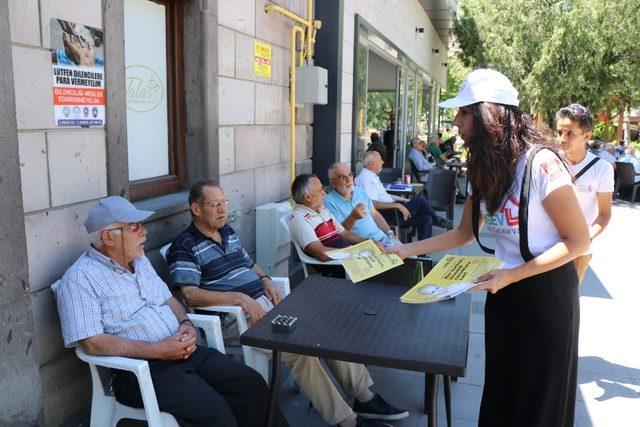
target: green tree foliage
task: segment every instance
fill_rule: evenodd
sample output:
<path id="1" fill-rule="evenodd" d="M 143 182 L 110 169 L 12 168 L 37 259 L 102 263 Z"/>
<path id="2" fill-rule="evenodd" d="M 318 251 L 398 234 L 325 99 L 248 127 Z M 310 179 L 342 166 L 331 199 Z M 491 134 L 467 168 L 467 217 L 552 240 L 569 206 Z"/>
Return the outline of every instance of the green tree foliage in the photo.
<path id="1" fill-rule="evenodd" d="M 391 92 L 382 92 L 372 91 L 367 93 L 367 122 L 369 128 L 376 129 L 379 131 L 385 130 L 393 127 L 393 123 L 395 99 L 395 93 Z"/>
<path id="2" fill-rule="evenodd" d="M 596 112 L 622 111 L 627 105 L 640 105 L 640 0 L 461 0 L 459 17 L 454 23 L 454 30 L 463 51 L 460 57 L 464 65 L 471 68 L 488 67 L 498 69 L 510 78 L 520 93 L 522 108 L 532 113 L 541 112 L 548 123 L 552 124 L 553 114 L 559 107 L 576 101 Z"/>

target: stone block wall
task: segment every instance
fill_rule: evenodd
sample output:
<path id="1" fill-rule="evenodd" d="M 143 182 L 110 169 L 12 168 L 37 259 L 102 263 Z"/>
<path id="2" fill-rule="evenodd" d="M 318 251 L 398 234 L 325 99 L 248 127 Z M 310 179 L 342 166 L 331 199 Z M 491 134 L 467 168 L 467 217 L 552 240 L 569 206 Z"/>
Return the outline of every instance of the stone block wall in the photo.
<path id="1" fill-rule="evenodd" d="M 55 300 L 50 286 L 89 245 L 83 222 L 92 203 L 110 193 L 127 194 L 125 112 L 123 97 L 112 93 L 120 87 L 114 70 L 124 70 L 124 54 L 106 50 L 108 92 L 107 115 L 110 128 L 66 129 L 54 127 L 51 67 L 50 18 L 59 18 L 105 29 L 105 43 L 111 50 L 122 42 L 121 0 L 0 0 L 0 22 L 7 30 L 4 37 L 0 27 L 0 52 L 12 58 L 1 65 L 13 79 L 8 97 L 16 107 L 0 111 L 0 137 L 4 125 L 13 132 L 14 146 L 4 144 L 0 150 L 7 162 L 14 162 L 13 169 L 0 169 L 0 178 L 13 173 L 5 182 L 24 200 L 21 206 L 16 195 L 0 196 L 0 208 L 12 208 L 14 232 L 2 234 L 4 240 L 19 242 L 13 258 L 6 258 L 18 267 L 15 277 L 0 269 L 0 295 L 12 308 L 2 309 L 2 325 L 11 325 L 10 336 L 3 336 L 2 352 L 13 351 L 0 366 L 0 373 L 10 372 L 23 378 L 22 382 L 12 379 L 12 395 L 0 396 L 0 426 L 5 423 L 4 415 L 21 425 L 69 425 L 88 420 L 91 391 L 88 367 L 63 346 Z M 194 31 L 185 43 L 187 115 L 187 165 L 189 182 L 206 177 L 219 179 L 232 201 L 230 208 L 237 216 L 233 224 L 249 252 L 255 252 L 255 207 L 287 198 L 289 194 L 289 33 L 292 23 L 281 15 L 264 13 L 265 0 L 186 0 L 185 5 L 185 28 Z M 162 210 L 148 226 L 148 248 L 157 248 L 174 238 L 190 221 L 185 192 L 138 203 L 142 209 Z M 296 168 L 310 172 L 313 112 L 311 106 L 296 110 Z M 266 78 L 253 75 L 253 48 L 255 39 L 272 45 L 272 77 Z M 304 16 L 307 0 L 281 0 L 273 2 Z M 155 250 L 147 253 L 161 275 L 167 272 Z M 21 407 L 23 412 L 16 417 L 3 409 Z M 3 147 L 16 150 L 14 154 L 4 156 Z M 11 282 L 11 295 L 2 287 Z M 5 80 L 0 72 L 0 87 L 4 88 Z M 14 118 L 6 121 L 3 112 Z"/>
<path id="2" fill-rule="evenodd" d="M 286 199 L 289 195 L 289 58 L 291 21 L 277 13 L 266 14 L 264 10 L 265 4 L 278 4 L 306 18 L 306 0 L 271 1 L 257 0 L 218 1 L 218 38 L 219 126 L 220 181 L 227 196 L 231 199 L 230 210 L 236 213 L 237 221 L 229 224 L 237 230 L 245 246 L 253 252 L 255 245 L 255 207 L 265 203 Z M 311 104 L 297 109 L 296 120 L 296 168 L 298 172 L 310 170 L 313 112 Z M 254 44 L 255 40 L 272 45 L 272 74 L 270 78 L 254 75 Z"/>
<path id="3" fill-rule="evenodd" d="M 24 220 L 29 278 L 27 286 L 30 297 L 35 333 L 34 347 L 36 351 L 43 399 L 45 425 L 56 425 L 79 416 L 88 406 L 91 396 L 88 369 L 71 351 L 63 348 L 58 316 L 50 286 L 79 255 L 87 247 L 88 239 L 82 224 L 92 201 L 107 195 L 106 150 L 105 133 L 104 129 L 62 129 L 54 126 L 51 66 L 50 18 L 61 18 L 96 27 L 103 27 L 101 0 L 8 0 L 17 126 L 22 197 L 24 201 Z"/>

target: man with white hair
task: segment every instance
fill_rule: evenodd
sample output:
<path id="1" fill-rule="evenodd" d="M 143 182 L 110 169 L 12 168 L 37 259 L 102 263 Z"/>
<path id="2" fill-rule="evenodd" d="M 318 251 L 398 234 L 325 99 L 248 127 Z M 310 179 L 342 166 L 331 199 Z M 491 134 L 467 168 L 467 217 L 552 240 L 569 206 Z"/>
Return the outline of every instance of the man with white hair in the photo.
<path id="1" fill-rule="evenodd" d="M 213 349 L 197 346 L 195 331 L 182 306 L 171 294 L 144 254 L 144 244 L 147 232 L 143 223 L 153 212 L 139 210 L 123 197 L 111 196 L 99 201 L 93 205 L 84 224 L 92 239 L 92 246 L 66 271 L 56 291 L 58 309 L 65 346 L 81 345 L 86 353 L 94 355 L 121 356 L 147 360 L 159 408 L 173 415 L 181 425 L 230 427 L 235 426 L 258 427 L 263 425 L 267 406 L 267 385 L 258 373 Z M 143 403 L 136 378 L 131 372 L 115 370 L 112 383 L 116 399 L 127 406 L 142 407 Z M 275 423 L 286 427 L 286 421 L 278 410 Z"/>
<path id="2" fill-rule="evenodd" d="M 399 210 L 403 217 L 403 221 L 399 224 L 401 228 L 407 228 L 415 226 L 418 232 L 418 238 L 421 240 L 431 237 L 433 225 L 449 229 L 453 227 L 452 221 L 438 215 L 433 208 L 423 196 L 417 196 L 410 200 L 402 197 L 389 194 L 385 189 L 378 175 L 382 169 L 382 160 L 377 152 L 373 151 L 365 152 L 363 163 L 363 168 L 360 173 L 355 179 L 356 186 L 365 190 L 373 202 L 373 206 L 379 211 L 395 209 Z"/>
<path id="3" fill-rule="evenodd" d="M 336 162 L 329 167 L 328 174 L 329 180 L 333 189 L 324 199 L 324 204 L 346 229 L 350 230 L 360 236 L 382 243 L 384 247 L 394 246 L 400 243 L 395 238 L 392 230 L 384 218 L 377 210 L 364 189 L 354 186 L 353 174 L 347 164 Z"/>
<path id="4" fill-rule="evenodd" d="M 629 145 L 625 150 L 623 155 L 618 158 L 618 162 L 629 163 L 633 165 L 636 175 L 633 182 L 637 183 L 640 182 L 640 160 L 636 156 L 634 148 Z"/>
<path id="5" fill-rule="evenodd" d="M 418 137 L 413 137 L 411 140 L 411 148 L 408 155 L 409 159 L 413 164 L 418 172 L 419 178 L 423 183 L 427 183 L 428 172 L 433 169 L 435 165 L 433 162 L 429 162 L 425 156 L 425 154 L 422 149 L 423 141 Z"/>

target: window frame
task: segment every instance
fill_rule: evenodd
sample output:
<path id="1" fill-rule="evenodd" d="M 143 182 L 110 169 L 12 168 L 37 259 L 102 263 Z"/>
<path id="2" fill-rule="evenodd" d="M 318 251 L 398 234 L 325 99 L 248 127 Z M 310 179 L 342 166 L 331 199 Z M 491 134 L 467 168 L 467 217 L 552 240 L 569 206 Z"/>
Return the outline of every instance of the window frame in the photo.
<path id="1" fill-rule="evenodd" d="M 183 35 L 184 27 L 183 14 L 184 16 L 183 4 L 182 0 L 148 0 L 156 3 L 165 6 L 166 32 L 167 49 L 166 53 L 167 65 L 167 109 L 168 119 L 167 123 L 168 143 L 169 173 L 162 176 L 129 181 L 130 200 L 137 201 L 178 192 L 184 190 L 186 186 L 186 161 L 185 138 L 186 134 L 185 117 L 185 92 Z"/>

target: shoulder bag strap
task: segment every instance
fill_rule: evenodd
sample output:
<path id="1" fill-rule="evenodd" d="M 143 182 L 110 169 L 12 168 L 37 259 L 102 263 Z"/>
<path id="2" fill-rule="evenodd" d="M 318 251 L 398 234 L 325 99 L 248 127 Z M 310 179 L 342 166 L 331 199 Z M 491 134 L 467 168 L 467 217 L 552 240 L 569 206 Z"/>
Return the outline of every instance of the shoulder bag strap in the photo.
<path id="1" fill-rule="evenodd" d="M 471 194 L 472 204 L 472 228 L 474 236 L 480 247 L 483 251 L 490 254 L 494 254 L 496 251 L 485 246 L 480 242 L 479 237 L 479 230 L 480 208 L 480 203 L 479 198 L 475 197 Z"/>
<path id="2" fill-rule="evenodd" d="M 596 157 L 583 168 L 574 176 L 572 176 L 572 180 L 574 183 L 586 172 L 597 162 L 601 159 L 598 157 Z"/>

